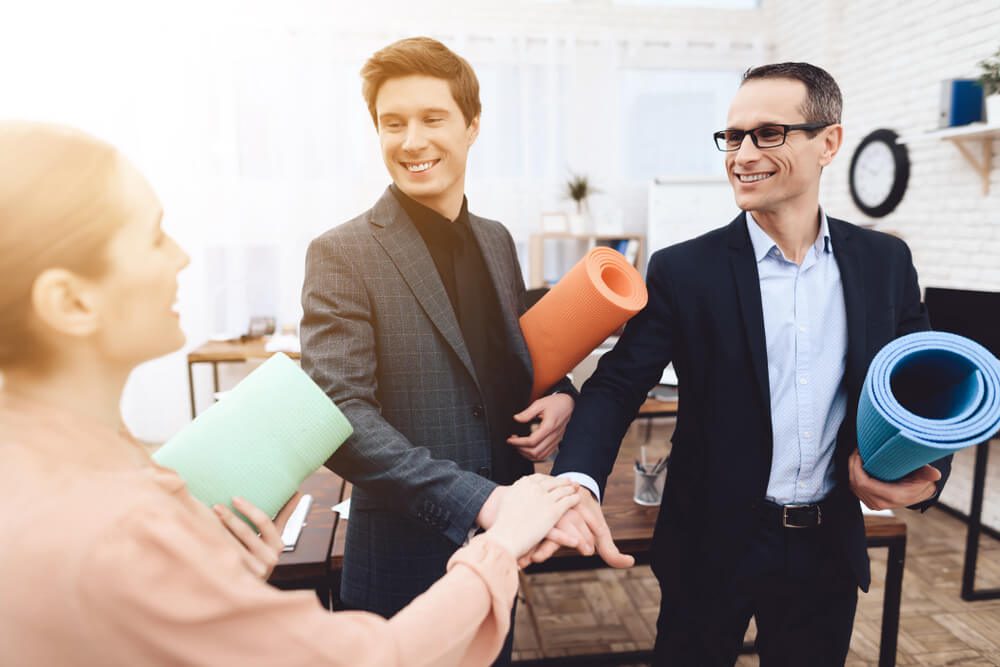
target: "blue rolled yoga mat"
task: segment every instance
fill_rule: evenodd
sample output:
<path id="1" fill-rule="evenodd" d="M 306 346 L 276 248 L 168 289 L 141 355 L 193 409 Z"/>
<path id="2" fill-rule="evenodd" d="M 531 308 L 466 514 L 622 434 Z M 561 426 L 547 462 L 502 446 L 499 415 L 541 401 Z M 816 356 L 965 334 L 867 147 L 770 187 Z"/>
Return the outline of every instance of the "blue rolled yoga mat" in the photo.
<path id="1" fill-rule="evenodd" d="M 958 335 L 942 332 L 918 332 L 893 340 L 877 354 L 870 365 L 859 400 L 857 426 L 859 451 L 867 473 L 881 480 L 892 481 L 958 450 L 988 440 L 1000 427 L 1000 362 L 980 344 Z"/>
<path id="2" fill-rule="evenodd" d="M 353 432 L 352 426 L 336 406 L 296 363 L 281 353 L 274 355 L 251 373 L 223 398 L 204 412 L 154 453 L 153 458 L 161 465 L 175 470 L 186 483 L 191 494 L 209 506 L 217 503 L 231 507 L 231 497 L 242 496 L 273 518 L 306 478 L 321 466 Z"/>

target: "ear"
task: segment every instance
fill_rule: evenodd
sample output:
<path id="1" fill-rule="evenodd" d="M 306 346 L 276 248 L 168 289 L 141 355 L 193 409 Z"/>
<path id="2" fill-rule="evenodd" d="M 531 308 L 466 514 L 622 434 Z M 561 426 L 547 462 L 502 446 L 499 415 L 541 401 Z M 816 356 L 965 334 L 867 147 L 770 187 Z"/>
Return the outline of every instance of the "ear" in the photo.
<path id="1" fill-rule="evenodd" d="M 840 123 L 825 129 L 823 140 L 823 151 L 820 157 L 820 166 L 824 167 L 831 163 L 841 146 L 843 139 L 843 127 Z"/>
<path id="2" fill-rule="evenodd" d="M 60 268 L 46 269 L 35 281 L 32 288 L 31 299 L 34 313 L 38 320 L 56 333 L 76 337 L 86 337 L 97 331 L 99 319 L 97 309 L 98 298 L 93 284 L 70 271 Z"/>
<path id="3" fill-rule="evenodd" d="M 480 128 L 480 116 L 478 115 L 471 120 L 467 129 L 467 145 L 471 147 L 475 142 L 478 136 Z"/>

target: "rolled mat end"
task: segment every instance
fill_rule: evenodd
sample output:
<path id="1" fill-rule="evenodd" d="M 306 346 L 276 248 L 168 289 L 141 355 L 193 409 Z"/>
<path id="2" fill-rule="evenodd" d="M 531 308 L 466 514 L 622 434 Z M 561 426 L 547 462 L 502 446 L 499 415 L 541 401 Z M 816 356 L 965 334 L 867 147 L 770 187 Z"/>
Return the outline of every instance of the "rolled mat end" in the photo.
<path id="1" fill-rule="evenodd" d="M 927 331 L 903 336 L 889 343 L 874 357 L 867 374 L 858 404 L 857 432 L 859 451 L 867 473 L 881 480 L 892 481 L 963 448 L 987 441 L 1000 427 L 1000 362 L 978 342 L 951 333 Z"/>
<path id="2" fill-rule="evenodd" d="M 520 324 L 531 357 L 534 375 L 532 399 L 537 398 L 571 370 L 612 333 L 645 307 L 648 297 L 646 287 L 638 271 L 618 252 L 606 246 L 591 249 L 544 297 L 520 318 Z"/>
<path id="3" fill-rule="evenodd" d="M 246 377 L 220 401 L 207 409 L 152 455 L 159 464 L 175 470 L 186 483 L 191 494 L 207 505 L 221 504 L 231 506 L 233 496 L 241 496 L 273 517 L 295 492 L 304 479 L 321 466 L 354 431 L 340 410 L 297 364 L 279 352 L 271 357 Z"/>

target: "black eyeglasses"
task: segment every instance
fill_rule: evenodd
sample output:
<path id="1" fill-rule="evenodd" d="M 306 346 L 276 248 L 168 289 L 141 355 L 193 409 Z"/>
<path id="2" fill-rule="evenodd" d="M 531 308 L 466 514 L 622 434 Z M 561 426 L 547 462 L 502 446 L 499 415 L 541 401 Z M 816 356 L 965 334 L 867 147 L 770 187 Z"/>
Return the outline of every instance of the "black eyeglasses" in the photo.
<path id="1" fill-rule="evenodd" d="M 768 124 L 750 130 L 728 129 L 716 132 L 712 135 L 719 151 L 728 152 L 737 151 L 741 147 L 746 136 L 750 135 L 753 144 L 760 149 L 774 148 L 784 144 L 788 131 L 813 131 L 821 129 L 833 124 L 829 122 L 813 122 L 815 123 L 792 124 Z"/>

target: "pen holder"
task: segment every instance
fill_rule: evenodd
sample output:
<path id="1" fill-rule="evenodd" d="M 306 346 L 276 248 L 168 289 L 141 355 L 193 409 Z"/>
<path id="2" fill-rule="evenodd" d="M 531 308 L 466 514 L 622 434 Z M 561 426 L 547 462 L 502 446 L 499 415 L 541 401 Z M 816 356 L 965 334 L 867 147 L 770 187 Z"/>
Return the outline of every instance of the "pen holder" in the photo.
<path id="1" fill-rule="evenodd" d="M 660 505 L 662 498 L 666 474 L 666 466 L 662 466 L 658 472 L 645 472 L 636 467 L 634 470 L 634 492 L 633 499 L 636 504 L 647 506 L 656 506 Z"/>

